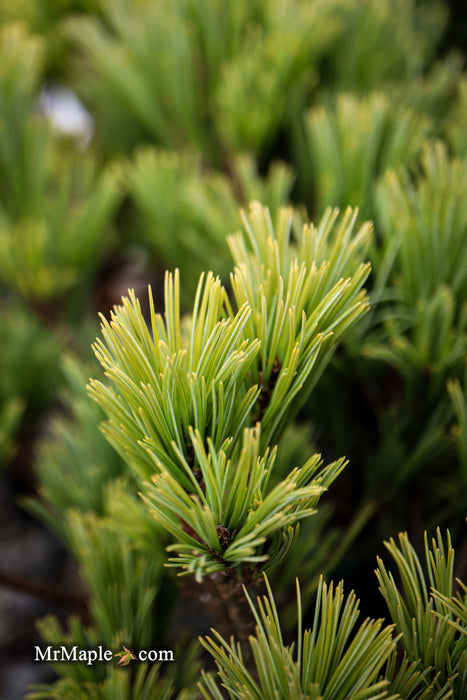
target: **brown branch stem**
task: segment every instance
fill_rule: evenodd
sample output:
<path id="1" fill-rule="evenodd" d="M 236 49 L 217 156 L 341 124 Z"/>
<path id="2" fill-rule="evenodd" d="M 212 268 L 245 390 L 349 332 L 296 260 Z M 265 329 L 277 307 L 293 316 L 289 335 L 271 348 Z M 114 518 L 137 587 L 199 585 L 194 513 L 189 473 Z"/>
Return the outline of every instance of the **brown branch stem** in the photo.
<path id="1" fill-rule="evenodd" d="M 38 581 L 27 580 L 22 577 L 0 570 L 0 585 L 19 593 L 51 602 L 61 606 L 69 606 L 82 612 L 86 609 L 86 596 L 82 595 L 74 595 L 64 591 L 56 589 L 42 582 Z"/>

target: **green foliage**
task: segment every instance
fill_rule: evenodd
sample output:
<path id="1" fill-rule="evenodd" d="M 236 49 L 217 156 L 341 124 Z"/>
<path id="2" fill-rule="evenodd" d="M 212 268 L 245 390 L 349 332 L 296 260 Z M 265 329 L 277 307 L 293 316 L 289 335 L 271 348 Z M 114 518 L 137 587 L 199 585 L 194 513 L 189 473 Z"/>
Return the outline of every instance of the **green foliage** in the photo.
<path id="1" fill-rule="evenodd" d="M 194 697 L 194 685 L 198 664 L 196 648 L 192 644 L 190 648 L 181 649 L 176 663 L 162 669 L 161 663 L 139 663 L 135 672 L 119 668 L 114 665 L 101 663 L 90 666 L 80 663 L 61 663 L 56 665 L 56 670 L 64 677 L 51 684 L 40 684 L 32 686 L 26 697 L 30 700 L 48 699 L 59 700 L 63 698 L 81 700 L 88 698 L 99 700 L 113 700 L 118 697 L 127 700 L 138 698 L 150 700 L 188 700 Z M 77 645 L 79 649 L 97 648 L 100 643 L 100 637 L 94 629 L 83 629 L 81 621 L 76 617 L 69 618 L 69 629 L 65 636 L 55 618 L 47 617 L 40 621 L 38 626 L 45 640 L 56 647 L 64 644 L 70 647 Z M 116 648 L 121 648 L 121 639 L 117 636 Z"/>
<path id="2" fill-rule="evenodd" d="M 256 622 L 255 635 L 249 636 L 249 653 L 232 639 L 229 645 L 217 631 L 201 642 L 216 660 L 218 679 L 212 674 L 204 674 L 200 689 L 204 698 L 223 698 L 220 683 L 230 698 L 305 698 L 309 699 L 370 698 L 445 700 L 464 696 L 467 681 L 466 586 L 460 582 L 463 592 L 452 598 L 454 553 L 447 535 L 447 550 L 439 531 L 430 548 L 425 533 L 426 579 L 416 553 L 405 534 L 399 534 L 400 550 L 392 539 L 385 544 L 396 561 L 401 579 L 400 589 L 379 558 L 377 574 L 381 592 L 388 606 L 394 625 L 384 626 L 382 620 L 365 620 L 358 630 L 354 630 L 359 614 L 359 602 L 353 592 L 345 600 L 341 582 L 335 589 L 321 580 L 318 588 L 312 627 L 302 632 L 302 615 L 300 589 L 297 583 L 298 622 L 297 639 L 291 644 L 285 643 L 271 589 L 267 581 L 268 596 L 258 600 L 256 605 L 247 597 Z"/>
<path id="3" fill-rule="evenodd" d="M 444 610 L 448 610 L 455 617 L 450 619 L 450 624 L 458 630 L 465 636 L 467 633 L 467 600 L 466 596 L 467 592 L 467 587 L 463 582 L 458 579 L 457 580 L 460 589 L 454 597 L 450 598 L 436 590 L 432 591 L 433 597 L 441 602 Z"/>
<path id="4" fill-rule="evenodd" d="M 61 373 L 57 363 L 61 349 L 61 345 L 54 336 L 21 307 L 17 306 L 4 311 L 0 317 L 0 336 L 2 340 L 0 348 L 0 375 L 2 379 L 0 386 L 0 463 L 6 464 L 9 457 L 13 456 L 15 449 L 15 440 L 22 423 L 32 419 L 38 419 L 50 406 L 61 377 Z"/>
<path id="5" fill-rule="evenodd" d="M 432 59 L 433 54 L 440 39 L 447 20 L 446 8 L 439 2 L 419 2 L 415 0 L 390 0 L 384 3 L 377 0 L 339 0 L 334 4 L 340 27 L 338 38 L 326 64 L 325 85 L 331 84 L 334 89 L 361 92 L 390 87 L 398 83 L 412 86 L 423 74 Z"/>
<path id="6" fill-rule="evenodd" d="M 467 400 L 465 387 L 467 387 L 467 384 L 464 379 L 464 390 L 463 392 L 459 380 L 448 382 L 447 387 L 452 401 L 457 423 L 452 428 L 452 434 L 455 441 L 463 483 L 467 484 Z"/>
<path id="7" fill-rule="evenodd" d="M 441 700 L 467 695 L 466 588 L 460 579 L 454 584 L 451 539 L 427 542 L 423 567 L 405 535 L 386 545 L 397 562 L 400 584 L 379 561 L 378 578 L 394 624 L 369 619 L 357 628 L 357 597 L 322 579 L 339 569 L 365 597 L 361 606 L 371 612 L 374 601 L 363 580 L 379 540 L 406 527 L 418 537 L 424 525 L 449 524 L 462 572 L 467 477 L 466 340 L 467 258 L 466 85 L 463 56 L 444 43 L 445 5 L 419 0 L 41 0 L 0 1 L 0 377 L 0 456 L 15 482 L 35 489 L 30 455 L 35 455 L 38 497 L 23 499 L 30 511 L 54 530 L 76 560 L 84 591 L 79 610 L 64 626 L 51 616 L 38 626 L 46 643 L 134 649 L 174 643 L 186 621 L 192 634 L 205 634 L 205 619 L 217 628 L 204 644 L 217 662 L 219 677 L 207 674 L 196 692 L 198 669 L 195 645 L 181 644 L 171 667 L 57 664 L 58 682 L 34 688 L 31 698 L 155 698 L 375 698 Z M 87 144 L 59 134 L 42 108 L 41 91 L 59 84 L 76 89 L 89 110 L 93 137 Z M 94 346 L 106 378 L 83 362 L 90 321 L 102 310 L 102 337 Z M 268 572 L 268 596 L 252 603 L 262 584 L 260 572 Z M 302 582 L 296 610 L 292 580 L 298 575 Z M 129 276 L 134 250 L 145 263 Z M 87 373 L 98 378 L 91 381 L 92 404 L 84 394 Z M 140 299 L 148 281 L 152 286 L 148 305 Z M 298 623 L 295 643 L 287 636 Z"/>
<path id="8" fill-rule="evenodd" d="M 336 700 L 347 698 L 374 698 L 385 697 L 384 689 L 387 683 L 378 680 L 378 674 L 394 648 L 391 628 L 382 628 L 382 620 L 364 622 L 351 638 L 358 616 L 358 601 L 352 592 L 345 601 L 342 583 L 335 588 L 321 581 L 318 591 L 313 626 L 303 632 L 299 623 L 296 644 L 284 645 L 277 611 L 271 590 L 268 586 L 269 596 L 257 600 L 256 607 L 249 601 L 256 623 L 256 634 L 249 639 L 257 680 L 246 667 L 241 648 L 232 641 L 230 645 L 218 634 L 201 642 L 215 658 L 222 684 L 226 688 L 230 698 L 295 698 L 332 698 Z M 223 697 L 213 677 L 204 675 L 203 697 L 219 699 Z M 301 621 L 300 602 L 300 589 L 297 588 L 298 617 Z"/>
<path id="9" fill-rule="evenodd" d="M 335 37 L 337 27 L 332 15 L 335 3 L 318 0 L 314 2 L 292 2 L 288 0 L 274 4 L 263 0 L 256 3 L 256 17 L 246 9 L 251 3 L 243 2 L 243 35 L 236 54 L 228 56 L 219 70 L 212 101 L 213 114 L 222 139 L 230 148 L 256 150 L 268 148 L 281 127 L 293 118 L 295 110 L 299 109 L 306 103 L 317 80 L 316 65 Z M 263 109 L 267 104 L 275 104 L 275 110 Z M 213 37 L 216 29 L 212 27 L 210 32 Z M 213 65 L 209 73 L 213 75 Z"/>
<path id="10" fill-rule="evenodd" d="M 175 600 L 173 585 L 167 578 L 161 539 L 157 530 L 151 523 L 141 502 L 133 498 L 133 519 L 122 520 L 117 513 L 112 512 L 112 503 L 117 498 L 121 502 L 128 485 L 115 485 L 108 489 L 104 516 L 99 517 L 90 512 L 68 511 L 64 517 L 63 527 L 67 535 L 68 545 L 76 558 L 88 597 L 86 626 L 79 617 L 69 618 L 67 632 L 63 632 L 56 617 L 50 616 L 38 622 L 38 628 L 46 645 L 86 648 L 94 648 L 99 645 L 115 651 L 124 644 L 136 649 L 159 649 L 168 644 L 170 632 L 168 625 Z M 122 677 L 114 666 L 107 664 L 88 665 L 82 662 L 62 662 L 53 665 L 61 679 L 51 686 L 38 686 L 29 697 L 33 698 L 80 697 L 85 697 L 87 693 L 95 693 L 98 698 L 110 698 L 115 685 Z M 194 645 L 178 645 L 175 654 L 181 659 L 163 678 L 159 678 L 160 664 L 154 664 L 149 671 L 146 665 L 141 665 L 133 678 L 127 673 L 128 680 L 123 683 L 123 689 L 133 697 L 132 692 L 145 692 L 148 697 L 172 696 L 176 690 L 185 687 L 179 698 L 190 698 L 189 688 L 197 674 L 198 661 Z M 139 527 L 131 528 L 135 520 L 139 520 Z"/>
<path id="11" fill-rule="evenodd" d="M 17 430 L 23 406 L 20 400 L 12 398 L 2 404 L 0 411 L 0 464 L 2 468 L 14 450 L 14 436 Z"/>
<path id="12" fill-rule="evenodd" d="M 202 641 L 203 646 L 215 657 L 219 678 L 229 697 L 261 700 L 265 697 L 292 700 L 299 698 L 314 700 L 321 698 L 340 700 L 347 698 L 385 698 L 387 682 L 378 678 L 378 674 L 393 651 L 395 644 L 390 627 L 383 627 L 382 620 L 367 620 L 355 631 L 355 626 L 359 615 L 358 602 L 353 591 L 345 600 L 342 582 L 334 589 L 332 582 L 329 586 L 321 580 L 318 590 L 312 628 L 302 631 L 300 590 L 297 583 L 298 626 L 296 643 L 285 645 L 271 589 L 268 584 L 268 597 L 258 598 L 256 606 L 248 599 L 256 622 L 255 635 L 250 637 L 249 643 L 254 661 L 254 673 L 247 667 L 241 647 L 232 640 L 230 645 L 216 632 L 213 637 Z M 201 689 L 204 698 L 222 699 L 223 695 L 218 684 L 213 676 L 204 674 Z"/>
<path id="13" fill-rule="evenodd" d="M 390 335 L 390 344 L 386 346 L 380 343 L 373 345 L 369 344 L 366 349 L 368 356 L 380 359 L 396 368 L 406 380 L 408 386 L 416 388 L 422 373 L 429 373 L 431 380 L 429 389 L 432 394 L 428 399 L 430 403 L 442 393 L 446 377 L 458 375 L 467 346 L 466 321 L 464 312 L 458 321 L 456 310 L 456 300 L 449 287 L 440 287 L 431 298 L 421 299 L 412 310 L 412 323 L 402 316 L 402 310 L 398 319 L 388 319 L 387 330 Z"/>
<path id="14" fill-rule="evenodd" d="M 165 317 L 155 314 L 151 296 L 151 333 L 144 322 L 139 304 L 133 296 L 113 313 L 111 323 L 103 319 L 102 330 L 105 344 L 99 340 L 95 346 L 97 356 L 118 391 L 117 395 L 101 382 L 91 382 L 92 393 L 111 419 L 105 431 L 113 444 L 125 453 L 140 475 L 150 478 L 155 468 L 153 455 L 180 479 L 185 488 L 191 485 L 179 464 L 180 452 L 190 461 L 187 443 L 190 424 L 199 431 L 202 439 L 210 435 L 217 450 L 228 437 L 233 439 L 226 453 L 228 458 L 247 420 L 261 420 L 263 444 L 274 444 L 290 413 L 297 393 L 305 386 L 305 392 L 312 387 L 344 331 L 359 319 L 367 309 L 362 286 L 369 268 L 361 264 L 352 277 L 341 278 L 355 268 L 355 257 L 369 231 L 366 225 L 351 240 L 355 219 L 349 211 L 342 218 L 331 242 L 337 212 L 327 212 L 318 227 L 304 226 L 296 246 L 289 244 L 292 220 L 291 211 L 280 212 L 275 232 L 267 211 L 256 204 L 252 209 L 249 221 L 245 219 L 251 251 L 240 236 L 233 238 L 231 245 L 236 267 L 231 279 L 237 310 L 231 306 L 224 288 L 210 273 L 200 282 L 194 304 L 188 339 L 184 339 L 180 317 L 178 273 L 165 277 Z"/>
<path id="15" fill-rule="evenodd" d="M 172 677 L 165 675 L 161 677 L 160 666 L 156 664 L 140 664 L 134 678 L 124 669 L 109 668 L 106 674 L 106 678 L 100 683 L 85 681 L 83 683 L 69 678 L 58 681 L 53 688 L 38 685 L 33 687 L 31 692 L 27 695 L 28 700 L 60 700 L 64 698 L 71 700 L 120 700 L 169 700 L 188 700 L 195 697 L 194 691 L 184 690 L 177 692 Z"/>
<path id="16" fill-rule="evenodd" d="M 42 0 L 39 4 L 33 0 L 19 0 L 13 4 L 5 0 L 0 0 L 0 18 L 2 22 L 20 21 L 28 26 L 32 31 L 39 33 L 50 33 L 50 37 L 57 39 L 56 31 L 54 31 L 56 22 L 67 13 L 80 10 L 87 12 L 92 12 L 97 10 L 98 3 L 94 0 Z"/>
<path id="17" fill-rule="evenodd" d="M 8 218 L 5 212 L 0 230 L 0 276 L 25 299 L 41 301 L 56 298 L 90 278 L 109 244 L 103 234 L 114 211 L 118 197 L 115 175 L 112 171 L 97 173 L 93 158 L 71 153 L 65 177 L 60 169 L 60 173 L 44 173 L 44 180 L 32 184 L 37 193 L 40 211 L 31 203 L 31 211 L 23 210 L 26 215 L 18 219 Z M 44 156 L 45 163 L 53 163 L 50 153 Z M 39 174 L 34 168 L 34 178 Z"/>
<path id="18" fill-rule="evenodd" d="M 115 639 L 144 648 L 158 636 L 162 640 L 167 633 L 163 625 L 167 614 L 157 599 L 162 586 L 165 606 L 170 602 L 165 590 L 163 559 L 163 540 L 160 531 L 135 492 L 135 485 L 128 475 L 126 466 L 97 429 L 102 416 L 97 406 L 86 400 L 84 370 L 74 359 L 66 357 L 64 366 L 68 387 L 66 398 L 68 415 L 56 419 L 54 433 L 42 441 L 39 450 L 38 470 L 41 477 L 40 501 L 29 500 L 28 505 L 56 530 L 72 552 L 80 567 L 89 597 L 89 613 L 100 639 L 109 645 L 116 644 Z"/>
<path id="19" fill-rule="evenodd" d="M 114 148 L 116 143 L 130 147 L 138 140 L 150 139 L 167 148 L 190 144 L 202 150 L 211 164 L 224 164 L 230 150 L 256 150 L 269 146 L 286 119 L 304 103 L 314 82 L 313 64 L 336 33 L 325 2 L 318 0 L 312 3 L 292 0 L 276 3 L 260 0 L 254 3 L 240 0 L 233 6 L 224 0 L 191 0 L 185 3 L 160 1 L 133 3 L 113 0 L 100 3 L 104 19 L 78 17 L 65 23 L 66 34 L 90 62 L 92 71 L 80 77 L 78 86 L 92 103 L 102 127 L 101 133 L 107 147 Z M 100 89 L 102 82 L 108 87 L 105 96 Z M 275 104 L 275 109 L 264 109 L 264 104 Z M 121 124 L 125 124 L 125 138 L 121 133 Z"/>
<path id="20" fill-rule="evenodd" d="M 236 181 L 218 172 L 208 170 L 200 155 L 190 151 L 166 151 L 147 148 L 137 152 L 125 171 L 130 194 L 133 198 L 141 215 L 141 237 L 146 242 L 156 261 L 162 257 L 168 267 L 180 267 L 183 283 L 182 292 L 184 300 L 191 301 L 200 274 L 204 268 L 207 259 L 215 259 L 215 272 L 225 279 L 230 269 L 225 242 L 226 236 L 242 225 L 238 210 L 240 198 L 245 205 L 255 198 L 270 206 L 273 217 L 287 203 L 292 184 L 292 173 L 282 162 L 271 165 L 267 178 L 261 179 L 256 171 L 253 159 L 247 156 L 238 156 L 232 165 Z"/>
<path id="21" fill-rule="evenodd" d="M 300 146 L 308 155 L 307 170 L 311 171 L 306 177 L 314 182 L 317 195 L 316 207 L 319 212 L 330 205 L 341 207 L 347 205 L 360 206 L 363 216 L 374 216 L 374 190 L 377 179 L 391 166 L 401 163 L 410 164 L 416 158 L 429 131 L 430 125 L 426 117 L 403 105 L 395 106 L 391 96 L 381 93 L 371 93 L 362 97 L 349 93 L 339 94 L 331 106 L 316 106 L 305 114 L 306 142 Z"/>
<path id="22" fill-rule="evenodd" d="M 42 0 L 38 3 L 34 0 L 18 0 L 12 3 L 7 0 L 0 0 L 0 24 L 5 25 L 20 25 L 27 31 L 35 35 L 35 42 L 40 37 L 45 40 L 41 55 L 44 75 L 63 76 L 67 52 L 63 39 L 57 31 L 57 25 L 68 12 L 72 11 L 97 9 L 95 0 Z M 25 72 L 21 74 L 20 81 L 26 83 L 31 79 L 38 68 L 34 61 L 25 63 Z"/>
<path id="23" fill-rule="evenodd" d="M 379 179 L 375 189 L 376 230 L 368 251 L 373 273 L 370 295 L 374 305 L 366 320 L 336 363 L 332 363 L 322 385 L 309 403 L 327 442 L 344 446 L 342 451 L 359 470 L 364 494 L 362 505 L 392 503 L 386 524 L 381 517 L 381 533 L 377 539 L 392 529 L 391 519 L 398 522 L 418 507 L 433 528 L 439 522 L 451 523 L 454 532 L 456 519 L 465 512 L 465 500 L 457 497 L 464 481 L 462 461 L 454 454 L 461 438 L 453 437 L 454 406 L 446 387 L 455 387 L 464 375 L 464 361 L 467 345 L 465 306 L 465 236 L 467 217 L 465 206 L 465 159 L 449 156 L 445 142 L 436 141 L 424 143 L 419 164 L 391 168 Z M 338 391 L 345 410 L 336 412 L 334 398 Z M 357 407 L 355 423 L 351 428 L 353 407 Z M 457 414 L 462 406 L 457 397 L 455 405 Z"/>
<path id="24" fill-rule="evenodd" d="M 85 387 L 87 375 L 78 360 L 67 355 L 63 361 L 63 367 L 67 388 L 63 390 L 62 407 L 66 407 L 66 415 L 56 416 L 49 436 L 41 441 L 36 462 L 36 467 L 40 482 L 39 492 L 40 500 L 29 500 L 28 506 L 64 538 L 66 530 L 62 515 L 70 510 L 90 511 L 100 516 L 104 513 L 106 487 L 126 471 L 125 464 L 106 441 L 97 426 L 104 416 L 97 406 L 88 400 Z"/>
<path id="25" fill-rule="evenodd" d="M 455 153 L 463 157 L 467 151 L 467 139 L 466 135 L 467 115 L 467 81 L 465 76 L 461 76 L 458 85 L 458 91 L 456 97 L 456 102 L 452 113 L 452 117 L 449 121 L 446 128 L 448 140 L 450 144 L 453 148 Z"/>
<path id="26" fill-rule="evenodd" d="M 93 381 L 91 385 L 93 394 L 111 418 L 105 433 L 117 449 L 123 452 L 138 476 L 148 479 L 156 469 L 153 453 L 179 476 L 188 489 L 191 483 L 179 463 L 179 451 L 187 457 L 188 426 L 192 425 L 204 435 L 211 434 L 217 447 L 221 446 L 228 437 L 234 437 L 240 433 L 258 393 L 255 385 L 243 393 L 238 390 L 258 350 L 258 341 L 242 341 L 240 333 L 250 311 L 245 307 L 234 318 L 222 319 L 226 295 L 219 281 L 210 274 L 200 283 L 193 313 L 191 341 L 188 346 L 183 343 L 179 303 L 179 277 L 166 275 L 166 317 L 155 314 L 151 295 L 151 333 L 146 325 L 138 302 L 132 294 L 113 315 L 110 323 L 103 319 L 102 331 L 106 345 L 98 339 L 95 352 L 122 398 L 101 382 Z M 206 347 L 212 348 L 212 355 L 207 357 Z"/>
<path id="27" fill-rule="evenodd" d="M 38 204 L 40 189 L 48 163 L 46 144 L 47 139 L 45 126 L 40 120 L 32 118 L 35 97 L 38 85 L 43 73 L 44 47 L 43 42 L 37 37 L 30 36 L 19 24 L 1 26 L 0 35 L 0 53 L 2 58 L 0 72 L 0 102 L 2 106 L 0 125 L 0 210 L 2 219 L 7 218 L 9 212 L 16 214 Z"/>
<path id="28" fill-rule="evenodd" d="M 82 569 L 83 576 L 90 593 L 90 602 L 89 611 L 103 643 L 110 645 L 115 644 L 116 635 L 131 647 L 148 648 L 152 640 L 156 638 L 163 639 L 163 629 L 157 629 L 156 604 L 156 597 L 163 575 L 162 554 L 158 540 L 155 536 L 149 562 L 145 555 L 149 554 L 137 540 L 128 541 L 128 533 L 112 531 L 105 519 L 100 520 L 92 514 L 83 515 L 71 512 L 68 516 L 67 530 L 72 550 Z"/>
<path id="29" fill-rule="evenodd" d="M 425 532 L 425 572 L 405 532 L 399 535 L 399 548 L 392 538 L 385 545 L 396 562 L 401 582 L 400 590 L 392 577 L 379 558 L 377 574 L 381 592 L 388 606 L 389 613 L 400 636 L 400 643 L 409 660 L 418 662 L 422 669 L 430 669 L 431 679 L 436 690 L 444 692 L 452 690 L 446 697 L 464 697 L 467 691 L 467 651 L 466 602 L 465 595 L 453 598 L 454 551 L 451 546 L 449 532 L 446 546 L 438 529 L 436 539 L 432 539 L 431 548 Z M 463 623 L 459 623 L 458 613 L 463 617 Z"/>
<path id="30" fill-rule="evenodd" d="M 369 273 L 369 265 L 359 263 L 372 229 L 368 222 L 355 231 L 356 213 L 349 209 L 338 219 L 338 210 L 327 209 L 317 227 L 306 224 L 295 229 L 291 240 L 292 213 L 286 210 L 281 211 L 274 229 L 268 212 L 257 205 L 252 205 L 250 221 L 245 220 L 246 238 L 239 233 L 228 240 L 236 266 L 231 281 L 234 297 L 238 307 L 247 304 L 253 311 L 245 327 L 246 336 L 260 339 L 259 362 L 253 370 L 253 378 L 262 390 L 259 415 L 265 444 L 274 444 L 284 428 L 314 386 L 341 338 L 367 311 L 366 296 L 361 289 Z"/>
<path id="31" fill-rule="evenodd" d="M 134 294 L 114 312 L 110 323 L 103 318 L 102 331 L 105 343 L 98 339 L 94 349 L 115 389 L 99 381 L 91 381 L 91 393 L 110 417 L 105 430 L 110 441 L 129 461 L 139 478 L 154 477 L 152 486 L 146 488 L 148 500 L 156 519 L 176 538 L 172 547 L 181 557 L 178 564 L 200 577 L 215 570 L 266 561 L 277 566 L 295 539 L 297 522 L 311 515 L 321 493 L 342 469 L 342 459 L 319 473 L 320 460 L 315 456 L 301 469 L 293 470 L 270 491 L 267 487 L 275 451 L 260 453 L 261 445 L 274 445 L 297 405 L 296 394 L 310 391 L 343 333 L 361 317 L 366 308 L 364 293 L 360 291 L 369 269 L 364 265 L 357 266 L 358 254 L 370 230 L 366 225 L 352 238 L 356 215 L 349 210 L 336 225 L 338 211 L 328 211 L 317 228 L 307 224 L 291 240 L 292 212 L 280 210 L 275 231 L 267 209 L 253 204 L 249 220 L 245 218 L 248 246 L 241 233 L 229 240 L 236 265 L 231 281 L 237 312 L 232 306 L 222 285 L 210 274 L 200 281 L 189 327 L 181 328 L 178 272 L 165 278 L 165 317 L 155 314 L 151 296 L 151 332 L 146 325 Z M 242 427 L 258 421 L 262 429 L 245 431 L 241 438 Z"/>
<path id="32" fill-rule="evenodd" d="M 85 398 L 85 371 L 73 358 L 65 357 L 64 367 L 68 388 L 63 397 L 68 414 L 56 419 L 53 433 L 41 442 L 39 451 L 38 470 L 41 477 L 40 501 L 28 499 L 27 507 L 56 530 L 76 560 L 85 591 L 81 606 L 86 608 L 85 622 L 77 617 L 68 619 L 67 632 L 63 632 L 56 618 L 50 616 L 39 623 L 38 628 L 45 643 L 58 646 L 64 644 L 86 649 L 101 644 L 113 650 L 124 644 L 136 649 L 154 648 L 156 643 L 167 645 L 171 632 L 169 625 L 175 602 L 175 591 L 164 567 L 164 537 L 135 491 L 135 483 L 126 473 L 126 466 L 97 429 L 102 416 L 98 407 Z M 175 697 L 180 689 L 180 699 L 191 697 L 189 687 L 193 683 L 197 667 L 195 647 L 178 647 L 177 653 L 182 657 L 168 674 L 160 678 L 161 664 L 139 666 L 134 678 L 128 672 L 125 677 L 109 664 L 59 663 L 54 666 L 61 680 L 51 685 L 33 686 L 29 698 L 87 697 L 110 698 L 119 684 L 125 697 Z"/>
<path id="33" fill-rule="evenodd" d="M 465 236 L 467 211 L 467 162 L 465 158 L 449 157 L 446 146 L 442 141 L 426 144 L 422 156 L 420 169 L 413 178 L 406 169 L 401 168 L 388 172 L 378 190 L 378 218 L 383 238 L 383 251 L 397 249 L 389 280 L 397 287 L 402 301 L 411 306 L 421 299 L 429 299 L 442 286 L 449 286 L 453 294 L 461 300 L 465 299 L 467 274 L 466 269 L 467 245 Z"/>
<path id="34" fill-rule="evenodd" d="M 467 347 L 465 304 L 466 233 L 467 217 L 465 190 L 466 178 L 465 160 L 449 157 L 445 145 L 439 141 L 424 146 L 420 167 L 413 174 L 401 167 L 387 172 L 377 188 L 377 198 L 379 243 L 369 252 L 376 274 L 376 299 L 380 298 L 380 305 L 373 318 L 373 327 L 363 345 L 366 356 L 381 362 L 380 367 L 393 368 L 395 380 L 394 391 L 388 396 L 384 385 L 379 389 L 380 395 L 373 389 L 373 401 L 386 403 L 382 408 L 376 403 L 380 431 L 387 439 L 383 440 L 381 454 L 388 458 L 387 464 L 398 462 L 398 486 L 423 470 L 432 469 L 438 460 L 452 460 L 452 442 L 449 428 L 453 419 L 452 405 L 445 384 L 458 381 L 464 373 L 464 359 Z M 442 475 L 439 481 L 440 493 L 444 492 Z M 457 466 L 451 466 L 451 473 L 457 473 Z M 420 417 L 415 428 L 414 416 Z M 388 445 L 394 445 L 392 455 Z"/>
<path id="35" fill-rule="evenodd" d="M 186 492 L 160 462 L 161 473 L 153 478 L 153 486 L 146 489 L 146 499 L 155 518 L 178 542 L 169 549 L 178 553 L 180 559 L 171 559 L 174 565 L 183 567 L 188 572 L 195 572 L 199 581 L 204 574 L 244 564 L 255 564 L 267 561 L 267 569 L 277 566 L 286 556 L 296 537 L 299 522 L 313 514 L 321 494 L 338 475 L 344 466 L 343 459 L 323 469 L 319 456 L 315 455 L 302 468 L 291 471 L 286 478 L 271 489 L 268 483 L 274 463 L 275 451 L 259 456 L 260 430 L 245 430 L 240 453 L 228 460 L 223 450 L 216 453 L 208 437 L 209 455 L 205 450 L 199 432 L 189 432 L 199 471 L 198 479 L 182 454 L 179 458 L 194 487 L 195 495 Z"/>
<path id="36" fill-rule="evenodd" d="M 57 298 L 77 285 L 89 283 L 98 262 L 109 247 L 105 233 L 120 197 L 114 169 L 101 169 L 92 153 L 79 152 L 72 145 L 61 142 L 55 137 L 49 124 L 34 113 L 41 77 L 41 56 L 44 50 L 43 42 L 26 34 L 20 27 L 6 25 L 0 34 L 0 52 L 4 58 L 0 74 L 0 102 L 2 106 L 2 118 L 0 122 L 0 277 L 23 298 L 37 302 Z"/>

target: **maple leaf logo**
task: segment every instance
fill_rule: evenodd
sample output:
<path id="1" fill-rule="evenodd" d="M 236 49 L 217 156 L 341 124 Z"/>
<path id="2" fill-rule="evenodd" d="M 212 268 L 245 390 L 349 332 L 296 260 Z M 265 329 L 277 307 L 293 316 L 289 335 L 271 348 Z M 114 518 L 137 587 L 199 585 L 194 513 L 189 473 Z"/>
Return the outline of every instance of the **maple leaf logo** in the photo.
<path id="1" fill-rule="evenodd" d="M 129 650 L 123 645 L 122 646 L 125 651 L 115 654 L 115 656 L 119 656 L 122 657 L 118 663 L 117 665 L 120 665 L 125 666 L 129 664 L 132 659 L 136 661 L 136 655 L 135 657 L 134 653 Z"/>

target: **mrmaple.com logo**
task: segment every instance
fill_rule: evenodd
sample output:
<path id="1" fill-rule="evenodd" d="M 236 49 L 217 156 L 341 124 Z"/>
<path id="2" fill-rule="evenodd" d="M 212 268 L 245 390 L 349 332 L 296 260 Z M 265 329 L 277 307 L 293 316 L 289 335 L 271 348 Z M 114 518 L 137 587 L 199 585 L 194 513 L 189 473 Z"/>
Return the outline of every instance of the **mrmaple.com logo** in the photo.
<path id="1" fill-rule="evenodd" d="M 66 662 L 82 662 L 91 667 L 94 663 L 105 662 L 110 662 L 115 657 L 121 657 L 116 665 L 126 666 L 133 660 L 143 662 L 167 662 L 174 661 L 174 655 L 172 650 L 141 650 L 135 654 L 122 644 L 123 651 L 116 653 L 109 649 L 104 649 L 101 644 L 97 648 L 91 649 L 86 649 L 80 648 L 76 645 L 69 647 L 62 645 L 58 647 L 49 646 L 43 650 L 39 646 L 35 646 L 35 653 L 34 662 L 41 662 L 53 663 Z"/>

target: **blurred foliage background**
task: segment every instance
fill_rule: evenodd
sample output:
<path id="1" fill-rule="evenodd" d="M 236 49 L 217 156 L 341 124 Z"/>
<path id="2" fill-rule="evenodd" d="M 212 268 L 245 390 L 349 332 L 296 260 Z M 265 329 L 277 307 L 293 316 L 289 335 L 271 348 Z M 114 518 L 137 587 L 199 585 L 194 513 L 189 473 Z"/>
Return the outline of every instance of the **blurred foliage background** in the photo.
<path id="1" fill-rule="evenodd" d="M 131 0 L 0 0 L 0 471 L 8 496 L 52 530 L 80 567 L 85 611 L 69 627 L 69 639 L 141 645 L 183 638 L 179 610 L 192 609 L 194 619 L 208 615 L 187 585 L 174 590 L 172 574 L 165 570 L 164 535 L 140 505 L 130 472 L 99 432 L 100 410 L 85 397 L 87 377 L 99 375 L 89 346 L 98 332 L 98 311 L 106 314 L 131 287 L 145 306 L 148 282 L 160 302 L 164 269 L 181 268 L 181 302 L 189 309 L 201 270 L 211 269 L 227 283 L 231 264 L 225 237 L 240 228 L 239 209 L 256 199 L 269 206 L 273 218 L 282 205 L 293 203 L 297 219 L 319 220 L 327 206 L 359 206 L 359 223 L 372 219 L 375 231 L 366 252 L 373 268 L 367 286 L 372 304 L 370 312 L 343 342 L 282 443 L 277 464 L 285 470 L 319 450 L 328 462 L 345 454 L 351 463 L 330 491 L 319 517 L 303 529 L 302 546 L 273 582 L 287 607 L 289 583 L 301 575 L 303 606 L 310 604 L 320 573 L 345 578 L 347 588 L 355 587 L 365 613 L 380 614 L 376 583 L 372 573 L 382 540 L 406 529 L 414 545 L 423 543 L 423 531 L 449 527 L 458 556 L 458 576 L 465 578 L 467 562 L 467 140 L 466 14 L 463 4 L 406 0 Z M 188 638 L 185 662 L 169 677 L 147 678 L 141 669 L 138 687 L 157 688 L 156 697 L 182 697 L 196 676 L 197 666 Z M 79 697 L 78 685 L 95 680 L 94 670 L 60 666 L 61 694 L 40 697 Z M 61 638 L 55 618 L 41 623 L 41 635 L 50 642 Z M 115 670 L 96 676 L 112 698 Z M 65 121 L 58 107 L 65 103 L 75 108 Z"/>

